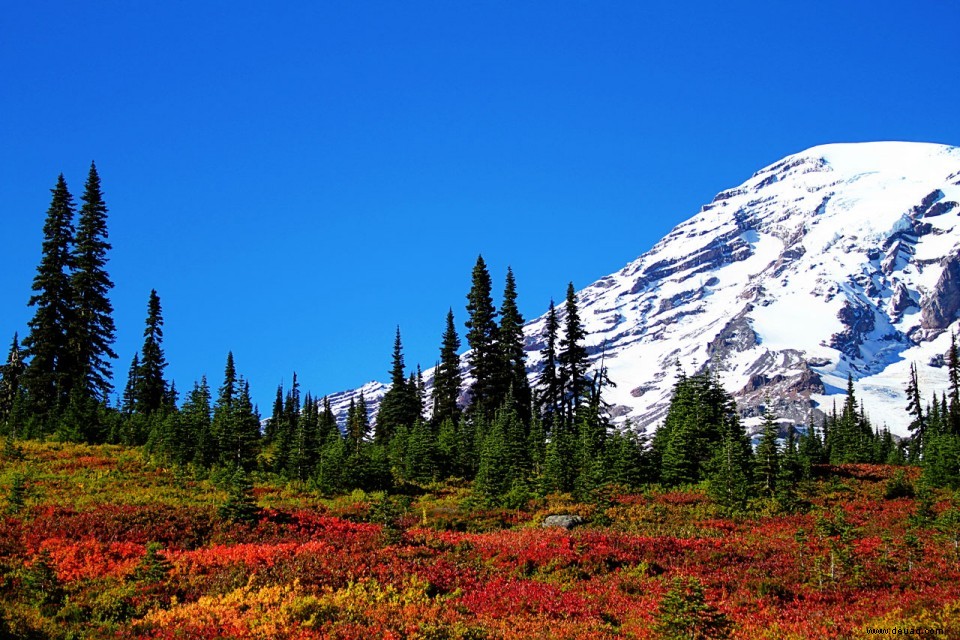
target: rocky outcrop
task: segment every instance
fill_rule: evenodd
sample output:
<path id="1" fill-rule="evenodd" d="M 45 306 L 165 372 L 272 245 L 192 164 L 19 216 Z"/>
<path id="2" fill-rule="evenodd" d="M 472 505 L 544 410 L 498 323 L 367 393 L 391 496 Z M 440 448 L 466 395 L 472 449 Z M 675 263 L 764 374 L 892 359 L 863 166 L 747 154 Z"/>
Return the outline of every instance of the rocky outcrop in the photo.
<path id="1" fill-rule="evenodd" d="M 838 314 L 838 318 L 846 328 L 842 331 L 834 334 L 829 341 L 830 346 L 842 352 L 850 358 L 861 358 L 862 354 L 860 349 L 866 335 L 874 330 L 875 326 L 874 312 L 872 308 L 862 303 L 857 303 L 847 300 Z"/>
<path id="2" fill-rule="evenodd" d="M 933 291 L 923 305 L 921 316 L 921 326 L 927 337 L 932 337 L 942 332 L 957 318 L 960 311 L 960 254 L 947 258 L 942 262 L 943 271 Z"/>

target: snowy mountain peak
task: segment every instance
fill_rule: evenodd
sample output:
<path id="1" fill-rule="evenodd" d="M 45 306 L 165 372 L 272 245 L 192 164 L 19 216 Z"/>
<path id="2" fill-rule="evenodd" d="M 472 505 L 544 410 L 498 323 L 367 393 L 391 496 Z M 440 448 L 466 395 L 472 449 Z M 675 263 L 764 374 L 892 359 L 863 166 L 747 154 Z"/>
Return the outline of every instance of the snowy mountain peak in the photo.
<path id="1" fill-rule="evenodd" d="M 636 260 L 578 292 L 590 352 L 596 364 L 602 353 L 611 378 L 619 386 L 605 391 L 617 421 L 653 428 L 664 415 L 678 364 L 689 373 L 704 366 L 717 370 L 726 389 L 734 394 L 748 422 L 758 421 L 759 407 L 769 400 L 782 417 L 805 423 L 816 410 L 829 410 L 835 398 L 844 392 L 849 374 L 875 425 L 887 424 L 895 433 L 906 434 L 904 387 L 910 364 L 916 362 L 923 387 L 940 392 L 947 386 L 943 359 L 960 310 L 960 148 L 927 143 L 875 142 L 820 145 L 787 157 L 757 172 L 742 184 L 722 192 Z M 538 378 L 545 315 L 525 326 L 531 379 Z"/>

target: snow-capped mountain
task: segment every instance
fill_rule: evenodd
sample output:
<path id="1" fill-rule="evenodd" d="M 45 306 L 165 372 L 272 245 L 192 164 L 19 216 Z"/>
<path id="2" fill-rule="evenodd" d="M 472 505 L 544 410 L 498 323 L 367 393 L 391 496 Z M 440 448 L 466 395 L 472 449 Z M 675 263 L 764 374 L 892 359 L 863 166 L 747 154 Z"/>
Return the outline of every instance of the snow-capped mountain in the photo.
<path id="1" fill-rule="evenodd" d="M 932 144 L 881 142 L 818 146 L 765 167 L 739 186 L 723 192 L 632 263 L 578 292 L 579 307 L 588 335 L 587 346 L 596 367 L 601 357 L 617 387 L 604 390 L 617 422 L 653 428 L 665 413 L 678 363 L 689 373 L 705 366 L 715 368 L 750 423 L 768 397 L 781 416 L 805 423 L 812 409 L 828 410 L 845 391 L 848 373 L 873 422 L 906 436 L 905 387 L 910 364 L 915 363 L 925 392 L 945 390 L 947 382 L 943 360 L 960 311 L 960 148 Z M 538 376 L 545 320 L 544 315 L 525 326 L 531 381 Z"/>

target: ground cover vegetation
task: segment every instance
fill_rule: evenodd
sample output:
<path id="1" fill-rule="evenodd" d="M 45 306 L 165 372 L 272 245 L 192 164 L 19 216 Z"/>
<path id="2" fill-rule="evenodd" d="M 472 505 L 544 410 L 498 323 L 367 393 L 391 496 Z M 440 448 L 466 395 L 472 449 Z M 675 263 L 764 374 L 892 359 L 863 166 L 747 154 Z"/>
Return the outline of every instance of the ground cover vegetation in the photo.
<path id="1" fill-rule="evenodd" d="M 278 387 L 271 415 L 263 422 L 230 352 L 215 392 L 203 375 L 183 397 L 165 377 L 162 307 L 156 290 L 149 294 L 142 349 L 134 356 L 119 401 L 111 406 L 113 341 L 105 206 L 95 165 L 91 165 L 75 231 L 73 199 L 59 177 L 44 227 L 42 256 L 28 304 L 36 310 L 22 346 L 15 335 L 0 374 L 0 425 L 5 518 L 0 529 L 0 633 L 16 637 L 398 637 L 805 637 L 812 632 L 840 638 L 869 626 L 919 625 L 959 632 L 960 460 L 960 369 L 955 338 L 946 356 L 950 388 L 924 404 L 914 371 L 907 385 L 912 437 L 901 441 L 871 424 L 850 380 L 843 406 L 799 430 L 783 426 L 769 409 L 752 439 L 742 424 L 734 401 L 710 369 L 678 373 L 668 413 L 653 437 L 611 423 L 602 392 L 614 383 L 601 365 L 590 369 L 574 286 L 570 284 L 561 308 L 550 303 L 536 384 L 529 384 L 516 280 L 509 268 L 499 308 L 494 307 L 491 278 L 481 256 L 473 269 L 466 307 L 466 367 L 453 311 L 448 310 L 432 385 L 428 392 L 419 366 L 408 372 L 397 327 L 388 371 L 392 384 L 374 416 L 361 393 L 340 422 L 326 399 L 301 390 L 295 373 L 289 388 Z M 545 516 L 559 513 L 582 516 L 588 525 L 572 531 L 538 528 Z"/>

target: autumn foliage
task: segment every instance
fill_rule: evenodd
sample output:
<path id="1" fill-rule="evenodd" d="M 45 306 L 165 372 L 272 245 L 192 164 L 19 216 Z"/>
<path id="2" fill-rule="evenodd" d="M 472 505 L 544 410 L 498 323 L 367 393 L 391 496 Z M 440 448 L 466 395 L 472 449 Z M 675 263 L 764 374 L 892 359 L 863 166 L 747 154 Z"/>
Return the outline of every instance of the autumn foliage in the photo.
<path id="1" fill-rule="evenodd" d="M 16 473 L 28 478 L 25 506 L 0 521 L 0 637 L 55 637 L 272 639 L 277 638 L 658 638 L 686 632 L 688 637 L 782 638 L 846 638 L 863 636 L 867 628 L 940 628 L 948 638 L 960 635 L 960 560 L 953 494 L 921 490 L 913 497 L 884 498 L 893 468 L 858 464 L 822 469 L 820 477 L 801 488 L 810 508 L 790 514 L 762 501 L 737 519 L 725 518 L 700 487 L 640 493 L 607 492 L 601 502 L 576 504 L 566 496 L 551 496 L 519 511 L 470 510 L 469 490 L 438 487 L 435 492 L 403 498 L 358 493 L 327 501 L 296 487 L 256 484 L 259 512 L 254 523 L 236 523 L 217 516 L 226 493 L 206 480 L 140 464 L 123 448 L 27 443 L 24 460 L 3 462 L 2 489 Z M 538 526 L 545 515 L 559 511 L 581 513 L 588 524 L 570 531 Z M 98 499 L 75 499 L 83 483 Z M 916 472 L 908 469 L 906 481 L 916 482 Z"/>

